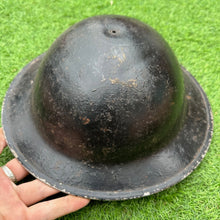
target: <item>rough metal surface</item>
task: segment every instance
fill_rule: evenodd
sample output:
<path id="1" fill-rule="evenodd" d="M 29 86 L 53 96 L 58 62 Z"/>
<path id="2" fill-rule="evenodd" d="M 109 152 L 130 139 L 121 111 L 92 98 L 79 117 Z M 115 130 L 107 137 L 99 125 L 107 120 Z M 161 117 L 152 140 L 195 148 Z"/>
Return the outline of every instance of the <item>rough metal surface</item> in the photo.
<path id="1" fill-rule="evenodd" d="M 202 89 L 193 77 L 184 68 L 180 68 L 176 59 L 166 42 L 151 28 L 136 20 L 120 16 L 100 16 L 85 20 L 73 26 L 57 39 L 48 52 L 40 56 L 28 64 L 17 76 L 12 83 L 6 95 L 3 107 L 2 115 L 4 132 L 10 149 L 26 168 L 29 172 L 42 181 L 64 192 L 93 199 L 112 200 L 121 200 L 147 196 L 167 188 L 182 180 L 196 168 L 206 153 L 212 136 L 212 119 L 211 110 L 207 98 Z"/>

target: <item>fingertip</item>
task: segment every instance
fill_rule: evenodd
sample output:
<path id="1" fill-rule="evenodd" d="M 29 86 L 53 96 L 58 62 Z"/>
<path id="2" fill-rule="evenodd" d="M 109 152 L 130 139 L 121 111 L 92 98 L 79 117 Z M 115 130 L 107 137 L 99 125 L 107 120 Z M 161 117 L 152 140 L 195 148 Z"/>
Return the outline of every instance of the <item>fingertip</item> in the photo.
<path id="1" fill-rule="evenodd" d="M 70 199 L 69 202 L 73 204 L 75 209 L 76 210 L 80 209 L 88 205 L 90 201 L 90 199 L 80 197 L 72 195 L 67 195 L 66 197 Z"/>
<path id="2" fill-rule="evenodd" d="M 88 205 L 90 201 L 90 199 L 86 198 L 79 197 L 75 196 L 82 202 L 80 203 L 84 204 L 84 206 Z"/>
<path id="3" fill-rule="evenodd" d="M 3 130 L 4 129 L 0 128 L 0 154 L 2 152 L 3 148 L 7 146 L 6 140 L 4 134 Z"/>

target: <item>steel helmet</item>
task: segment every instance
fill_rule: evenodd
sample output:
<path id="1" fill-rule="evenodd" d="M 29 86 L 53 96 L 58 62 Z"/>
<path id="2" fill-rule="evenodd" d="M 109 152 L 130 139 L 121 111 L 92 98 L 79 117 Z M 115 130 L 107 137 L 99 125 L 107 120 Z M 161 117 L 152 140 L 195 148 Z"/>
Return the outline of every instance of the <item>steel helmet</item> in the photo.
<path id="1" fill-rule="evenodd" d="M 2 111 L 3 127 L 8 144 L 14 154 L 31 174 L 42 181 L 64 192 L 92 199 L 113 200 L 130 199 L 149 195 L 163 190 L 180 181 L 192 172 L 204 157 L 210 143 L 212 132 L 212 118 L 210 106 L 204 92 L 198 83 L 184 67 L 180 66 L 172 50 L 163 38 L 153 29 L 147 25 L 135 19 L 123 16 L 111 15 L 103 15 L 86 19 L 72 26 L 59 37 L 52 45 L 49 50 L 32 61 L 15 77 L 6 95 Z"/>

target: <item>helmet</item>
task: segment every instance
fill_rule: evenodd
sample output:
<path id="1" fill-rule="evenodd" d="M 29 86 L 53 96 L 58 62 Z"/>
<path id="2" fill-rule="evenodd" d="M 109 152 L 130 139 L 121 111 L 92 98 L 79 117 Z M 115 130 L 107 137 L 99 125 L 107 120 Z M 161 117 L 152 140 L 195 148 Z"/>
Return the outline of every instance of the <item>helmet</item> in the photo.
<path id="1" fill-rule="evenodd" d="M 90 17 L 74 25 L 62 34 L 52 45 L 49 50 L 32 61 L 18 74 L 12 83 L 6 95 L 2 114 L 4 131 L 10 148 L 14 154 L 32 175 L 63 192 L 93 199 L 114 200 L 136 198 L 156 193 L 173 185 L 181 180 L 191 173 L 203 158 L 208 148 L 212 132 L 212 123 L 211 110 L 206 96 L 202 89 L 190 73 L 180 65 L 171 49 L 164 39 L 153 29 L 140 21 L 123 16 L 109 15 Z"/>

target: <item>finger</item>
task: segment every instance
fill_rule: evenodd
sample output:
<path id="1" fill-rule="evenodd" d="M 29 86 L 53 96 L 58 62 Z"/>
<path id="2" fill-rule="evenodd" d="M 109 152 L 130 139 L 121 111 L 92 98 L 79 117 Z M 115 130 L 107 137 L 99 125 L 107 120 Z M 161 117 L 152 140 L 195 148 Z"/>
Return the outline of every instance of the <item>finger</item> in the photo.
<path id="1" fill-rule="evenodd" d="M 6 165 L 12 172 L 16 178 L 17 181 L 20 181 L 21 180 L 28 175 L 28 173 L 18 160 L 15 158 L 13 159 L 6 164 Z"/>
<path id="2" fill-rule="evenodd" d="M 4 147 L 8 146 L 7 145 L 3 131 L 2 127 L 1 129 L 0 127 L 0 154 L 4 148 Z"/>
<path id="3" fill-rule="evenodd" d="M 48 219 L 48 220 L 55 219 L 57 218 L 65 215 L 78 210 L 82 208 L 88 204 L 90 200 L 88 199 L 78 197 L 70 195 L 68 195 L 61 198 L 56 199 L 44 202 L 39 203 L 30 207 L 29 209 L 30 213 L 29 212 L 30 216 L 33 216 L 33 219 L 37 219 L 41 220 Z"/>
<path id="4" fill-rule="evenodd" d="M 51 187 L 47 185 L 36 179 L 36 180 L 18 185 L 16 191 L 23 202 L 28 206 L 29 206 L 46 198 L 59 192 L 58 190 Z"/>
<path id="5" fill-rule="evenodd" d="M 20 199 L 16 193 L 14 189 L 13 183 L 9 180 L 2 169 L 0 167 L 0 220 L 2 216 L 4 220 L 5 219 L 26 219 L 27 209 L 27 208 Z"/>
<path id="6" fill-rule="evenodd" d="M 1 203 L 1 202 L 5 202 L 6 197 L 9 198 L 10 196 L 14 197 L 16 194 L 15 190 L 14 192 L 14 188 L 13 184 L 4 172 L 2 168 L 0 168 L 0 205 Z M 4 197 L 5 199 L 3 199 Z M 1 204 L 0 206 L 1 208 Z"/>

